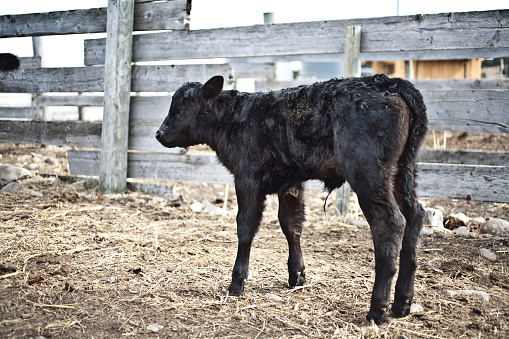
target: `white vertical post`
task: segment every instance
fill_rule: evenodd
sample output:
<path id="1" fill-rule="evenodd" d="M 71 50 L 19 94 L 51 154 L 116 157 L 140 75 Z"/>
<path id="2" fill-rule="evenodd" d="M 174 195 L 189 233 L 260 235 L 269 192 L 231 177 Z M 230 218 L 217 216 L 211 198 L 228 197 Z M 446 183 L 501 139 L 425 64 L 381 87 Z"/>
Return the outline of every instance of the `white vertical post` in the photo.
<path id="1" fill-rule="evenodd" d="M 104 87 L 104 113 L 102 127 L 102 138 L 100 180 L 100 191 L 107 193 L 119 193 L 124 192 L 126 187 L 127 166 L 129 117 L 131 81 L 132 40 L 134 0 L 109 0 L 107 12 L 107 30 Z"/>
<path id="2" fill-rule="evenodd" d="M 42 53 L 43 46 L 43 42 L 42 37 L 32 37 L 33 56 L 39 58 L 39 62 L 38 67 L 44 67 L 43 58 L 43 51 Z M 36 116 L 42 120 L 46 120 L 45 108 L 40 105 L 38 99 L 41 95 L 41 93 L 32 93 L 32 102 L 31 107 L 34 112 L 33 116 Z"/>
<path id="3" fill-rule="evenodd" d="M 347 26 L 346 31 L 344 53 L 343 78 L 360 76 L 360 59 L 359 61 L 360 48 L 361 26 Z M 351 188 L 347 181 L 341 187 L 336 190 L 336 207 L 340 215 L 345 217 L 348 215 L 350 195 Z"/>

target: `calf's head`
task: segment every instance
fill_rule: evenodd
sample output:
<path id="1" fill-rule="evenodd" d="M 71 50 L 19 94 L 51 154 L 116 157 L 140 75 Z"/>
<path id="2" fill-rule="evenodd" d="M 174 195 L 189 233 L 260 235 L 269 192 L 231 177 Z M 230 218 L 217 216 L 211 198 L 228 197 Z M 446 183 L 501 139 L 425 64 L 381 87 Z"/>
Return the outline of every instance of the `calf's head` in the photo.
<path id="1" fill-rule="evenodd" d="M 214 76 L 204 84 L 194 82 L 185 84 L 178 89 L 173 96 L 168 115 L 163 122 L 156 134 L 156 138 L 164 147 L 187 147 L 205 142 L 204 136 L 210 128 L 215 116 L 212 104 L 215 99 L 221 94 L 223 86 L 224 80 L 222 76 Z"/>

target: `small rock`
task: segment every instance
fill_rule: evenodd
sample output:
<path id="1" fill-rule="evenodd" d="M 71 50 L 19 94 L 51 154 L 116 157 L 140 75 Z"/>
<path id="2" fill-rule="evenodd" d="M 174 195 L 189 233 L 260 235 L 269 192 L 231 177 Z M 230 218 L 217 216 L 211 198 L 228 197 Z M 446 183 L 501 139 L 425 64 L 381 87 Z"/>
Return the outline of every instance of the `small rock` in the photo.
<path id="1" fill-rule="evenodd" d="M 364 228 L 368 228 L 370 227 L 368 222 L 363 220 L 348 220 L 346 223 L 350 225 L 352 225 L 358 227 Z"/>
<path id="2" fill-rule="evenodd" d="M 130 284 L 134 284 L 138 283 L 136 279 L 132 279 L 127 282 Z"/>
<path id="3" fill-rule="evenodd" d="M 505 220 L 501 219 L 497 219 L 493 218 L 494 219 L 490 219 L 484 223 L 480 226 L 480 233 L 486 234 L 490 234 L 500 236 L 508 236 L 509 234 L 509 222 Z"/>
<path id="4" fill-rule="evenodd" d="M 163 195 L 164 198 L 170 202 L 170 206 L 174 207 L 178 207 L 182 205 L 183 203 L 183 198 L 181 194 L 176 193 L 172 191 L 173 192 L 168 192 Z"/>
<path id="5" fill-rule="evenodd" d="M 486 222 L 486 219 L 482 217 L 476 217 L 472 219 L 472 223 L 473 222 L 477 224 L 481 224 Z"/>
<path id="6" fill-rule="evenodd" d="M 190 205 L 189 204 L 189 208 L 194 212 L 198 212 L 197 213 L 201 212 L 203 208 L 201 203 L 200 202 L 196 202 Z"/>
<path id="7" fill-rule="evenodd" d="M 156 333 L 165 327 L 162 325 L 156 324 L 152 324 L 147 326 L 147 330 L 152 332 Z"/>
<path id="8" fill-rule="evenodd" d="M 27 169 L 30 170 L 34 170 L 38 169 L 39 165 L 36 163 L 29 163 L 31 164 L 27 165 Z"/>
<path id="9" fill-rule="evenodd" d="M 410 308 L 410 313 L 414 314 L 416 313 L 420 313 L 424 312 L 424 310 L 423 306 L 419 304 L 413 303 Z"/>
<path id="10" fill-rule="evenodd" d="M 469 233 L 468 228 L 466 226 L 462 226 L 460 227 L 459 227 L 453 231 L 453 234 L 460 235 L 468 235 Z"/>
<path id="11" fill-rule="evenodd" d="M 38 197 L 42 197 L 45 195 L 42 193 L 37 191 L 31 190 L 30 193 L 33 196 Z"/>
<path id="12" fill-rule="evenodd" d="M 466 226 L 469 220 L 469 219 L 465 214 L 461 213 L 457 213 L 455 214 L 450 214 L 447 218 L 446 222 L 445 223 L 445 227 L 452 230 L 462 226 Z"/>
<path id="13" fill-rule="evenodd" d="M 50 165 L 56 166 L 57 164 L 58 166 L 58 160 L 56 158 L 52 157 L 46 157 L 44 160 L 44 162 Z"/>
<path id="14" fill-rule="evenodd" d="M 424 224 L 427 225 L 438 227 L 442 227 L 442 229 L 444 224 L 443 217 L 443 213 L 439 209 L 431 208 L 424 208 L 426 215 L 425 214 Z"/>
<path id="15" fill-rule="evenodd" d="M 496 261 L 497 259 L 497 257 L 495 253 L 487 249 L 483 248 L 481 248 L 480 251 L 481 256 L 491 261 Z"/>
<path id="16" fill-rule="evenodd" d="M 9 165 L 5 164 L 2 165 L 0 165 L 0 185 L 4 185 L 10 182 L 11 182 L 29 177 L 33 175 L 26 169 Z"/>
<path id="17" fill-rule="evenodd" d="M 26 154 L 18 157 L 17 159 L 19 163 L 28 163 L 32 161 L 33 160 L 33 156 L 30 154 Z"/>
<path id="18" fill-rule="evenodd" d="M 112 276 L 108 278 L 107 281 L 109 283 L 114 283 L 116 279 L 114 278 L 116 277 Z"/>
<path id="19" fill-rule="evenodd" d="M 480 291 L 470 290 L 445 290 L 444 293 L 446 296 L 456 298 L 461 298 L 470 297 L 483 301 L 489 301 L 489 297 L 488 293 Z"/>
<path id="20" fill-rule="evenodd" d="M 3 187 L 0 191 L 2 193 L 6 193 L 10 192 L 17 191 L 21 190 L 22 186 L 19 183 L 15 182 L 10 182 L 10 183 Z"/>
<path id="21" fill-rule="evenodd" d="M 224 213 L 223 209 L 214 205 L 208 201 L 207 200 L 203 200 L 201 203 L 202 207 L 202 212 L 206 213 L 219 215 Z"/>
<path id="22" fill-rule="evenodd" d="M 270 293 L 266 293 L 267 297 L 268 297 L 274 300 L 278 301 L 282 301 L 283 299 L 283 298 L 277 295 Z"/>

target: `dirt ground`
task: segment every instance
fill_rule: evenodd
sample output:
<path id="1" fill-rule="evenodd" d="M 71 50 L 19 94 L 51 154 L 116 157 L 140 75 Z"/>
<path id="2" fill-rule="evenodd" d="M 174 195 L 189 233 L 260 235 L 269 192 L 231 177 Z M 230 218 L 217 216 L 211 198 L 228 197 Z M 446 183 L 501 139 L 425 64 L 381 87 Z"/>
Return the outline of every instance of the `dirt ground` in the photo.
<path id="1" fill-rule="evenodd" d="M 287 285 L 287 244 L 277 222 L 277 198 L 268 196 L 265 215 L 251 255 L 251 276 L 241 297 L 226 296 L 237 245 L 235 224 L 236 204 L 234 190 L 223 185 L 171 183 L 182 194 L 184 203 L 176 208 L 162 196 L 134 192 L 118 195 L 102 195 L 83 181 L 69 183 L 52 176 L 35 175 L 20 182 L 23 188 L 16 192 L 0 194 L 0 338 L 67 338 L 173 337 L 270 338 L 305 337 L 380 338 L 509 338 L 509 242 L 507 238 L 455 235 L 444 233 L 423 236 L 416 281 L 415 308 L 410 316 L 400 319 L 391 317 L 380 327 L 366 321 L 374 275 L 374 258 L 369 228 L 363 225 L 354 226 L 334 215 L 333 195 L 327 200 L 326 213 L 323 209 L 326 192 L 307 191 L 307 219 L 302 239 L 308 284 L 302 288 L 290 289 Z M 462 211 L 469 217 L 496 217 L 509 220 L 509 208 L 507 204 L 421 198 L 422 205 L 443 207 L 445 214 Z M 54 147 L 15 146 L 2 144 L 0 148 L 1 162 L 19 165 L 20 156 L 28 154 L 45 154 L 57 157 L 59 166 L 40 164 L 39 173 L 65 174 L 65 150 Z M 447 146 L 473 144 L 467 148 L 503 149 L 509 145 L 508 140 L 496 136 L 456 135 L 449 136 Z M 205 199 L 220 207 L 227 206 L 222 215 L 192 212 L 189 205 Z M 365 220 L 353 198 L 349 219 Z M 498 260 L 490 261 L 479 254 L 482 247 L 496 253 Z M 454 297 L 447 290 L 463 291 Z M 469 226 L 473 231 L 477 225 L 473 222 Z"/>

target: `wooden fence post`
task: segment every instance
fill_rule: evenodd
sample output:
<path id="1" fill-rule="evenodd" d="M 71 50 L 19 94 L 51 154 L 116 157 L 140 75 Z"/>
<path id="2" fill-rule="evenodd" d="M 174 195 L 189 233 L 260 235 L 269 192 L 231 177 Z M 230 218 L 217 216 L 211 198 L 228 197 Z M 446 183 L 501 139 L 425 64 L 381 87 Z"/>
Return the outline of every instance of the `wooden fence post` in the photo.
<path id="1" fill-rule="evenodd" d="M 46 109 L 39 104 L 38 100 L 42 93 L 32 93 L 32 101 L 31 108 L 33 111 L 33 116 L 37 116 L 39 119 L 46 120 Z M 39 62 L 38 67 L 43 67 L 43 59 L 42 48 L 43 42 L 42 37 L 32 37 L 32 41 L 33 53 L 34 58 L 39 58 Z"/>
<path id="2" fill-rule="evenodd" d="M 107 11 L 107 29 L 104 85 L 104 113 L 102 125 L 101 148 L 100 190 L 105 193 L 119 193 L 124 192 L 126 188 L 128 145 L 129 113 L 130 107 L 131 72 L 133 19 L 134 9 L 134 0 L 109 0 Z"/>
<path id="3" fill-rule="evenodd" d="M 343 78 L 360 76 L 360 62 L 359 58 L 360 48 L 361 26 L 347 26 L 346 30 L 344 51 Z M 335 202 L 337 210 L 340 215 L 345 217 L 348 215 L 349 207 L 350 193 L 351 189 L 349 184 L 346 181 L 341 187 L 336 190 L 336 202 Z"/>

